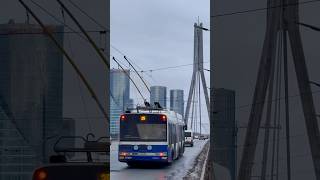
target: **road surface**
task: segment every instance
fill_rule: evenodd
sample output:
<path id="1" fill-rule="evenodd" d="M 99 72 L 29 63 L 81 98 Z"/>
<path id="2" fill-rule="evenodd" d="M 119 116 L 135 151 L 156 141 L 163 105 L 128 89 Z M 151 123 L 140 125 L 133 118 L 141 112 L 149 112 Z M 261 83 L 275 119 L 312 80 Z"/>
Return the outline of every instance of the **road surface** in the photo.
<path id="1" fill-rule="evenodd" d="M 182 179 L 193 166 L 196 158 L 203 148 L 206 142 L 205 140 L 194 140 L 194 147 L 186 147 L 183 157 L 180 158 L 168 166 L 161 167 L 143 168 L 132 168 L 128 167 L 126 163 L 122 163 L 118 161 L 118 143 L 115 141 L 112 142 L 111 148 L 110 161 L 111 179 L 122 180 L 153 180 L 178 179 Z"/>

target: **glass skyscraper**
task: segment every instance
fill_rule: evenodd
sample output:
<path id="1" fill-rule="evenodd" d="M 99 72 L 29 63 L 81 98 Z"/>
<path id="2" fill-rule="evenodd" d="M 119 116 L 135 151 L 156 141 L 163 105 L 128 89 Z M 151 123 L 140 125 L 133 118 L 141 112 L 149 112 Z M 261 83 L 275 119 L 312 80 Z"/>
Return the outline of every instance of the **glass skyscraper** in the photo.
<path id="1" fill-rule="evenodd" d="M 122 71 L 124 70 L 116 69 L 111 69 L 110 72 L 110 122 L 110 133 L 111 137 L 117 137 L 119 132 L 119 118 L 121 113 L 127 108 L 126 106 L 130 104 L 130 83 L 129 78 L 126 74 L 126 73 L 130 75 L 130 71 L 128 70 Z"/>
<path id="2" fill-rule="evenodd" d="M 2 102 L 0 102 L 0 180 L 30 180 L 34 169 L 40 162 L 38 159 L 42 157 L 37 156 L 36 152 L 33 146 L 26 140 L 22 134 L 22 132 L 18 130 L 17 125 L 13 120 L 12 122 L 12 116 L 8 114 L 2 106 L 7 106 Z"/>
<path id="3" fill-rule="evenodd" d="M 180 115 L 184 116 L 184 91 L 179 89 L 172 89 L 174 90 L 170 90 L 170 110 L 175 111 L 175 112 L 180 114 Z"/>
<path id="4" fill-rule="evenodd" d="M 151 86 L 150 89 L 151 93 L 150 94 L 150 101 L 151 105 L 154 105 L 154 102 L 159 102 L 162 107 L 164 108 L 168 107 L 166 106 L 167 96 L 167 87 L 163 86 Z"/>
<path id="5" fill-rule="evenodd" d="M 0 133 L 0 179 L 11 180 L 9 179 L 30 180 L 30 176 L 36 166 L 48 161 L 49 157 L 53 152 L 54 138 L 48 138 L 60 134 L 60 130 L 63 122 L 62 115 L 62 101 L 63 55 L 38 25 L 22 23 L 16 23 L 11 19 L 8 24 L 0 24 L 0 33 L 9 35 L 0 36 L 0 108 L 1 112 Z M 46 27 L 51 31 L 63 32 L 63 26 L 50 26 Z M 63 44 L 63 33 L 55 33 L 54 36 L 60 44 Z"/>
<path id="6" fill-rule="evenodd" d="M 213 97 L 215 101 L 213 105 L 213 110 L 216 112 L 213 117 L 214 128 L 210 131 L 214 134 L 213 139 L 213 156 L 214 162 L 218 164 L 227 168 L 230 172 L 231 180 L 236 180 L 236 152 L 237 154 L 236 147 L 236 135 L 235 137 L 236 132 L 235 109 L 235 92 L 236 91 L 222 88 L 218 88 L 220 89 L 215 89 Z"/>

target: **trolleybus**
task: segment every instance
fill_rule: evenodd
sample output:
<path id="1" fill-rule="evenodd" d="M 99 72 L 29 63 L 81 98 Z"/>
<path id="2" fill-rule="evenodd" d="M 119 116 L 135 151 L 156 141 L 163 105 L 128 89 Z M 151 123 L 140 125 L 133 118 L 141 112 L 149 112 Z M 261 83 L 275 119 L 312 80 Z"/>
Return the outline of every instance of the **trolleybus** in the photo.
<path id="1" fill-rule="evenodd" d="M 119 150 L 118 155 L 119 162 L 124 162 L 131 166 L 139 164 L 154 162 L 169 164 L 184 154 L 184 123 L 181 115 L 173 111 L 166 110 L 161 108 L 155 108 L 137 107 L 136 109 L 128 111 L 120 116 Z"/>

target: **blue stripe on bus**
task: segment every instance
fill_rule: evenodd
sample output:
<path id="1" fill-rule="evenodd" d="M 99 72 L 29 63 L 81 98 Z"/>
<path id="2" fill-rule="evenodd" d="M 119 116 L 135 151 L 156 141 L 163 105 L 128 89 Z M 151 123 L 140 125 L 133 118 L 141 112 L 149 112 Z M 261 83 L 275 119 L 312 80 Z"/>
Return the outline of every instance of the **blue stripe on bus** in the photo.
<path id="1" fill-rule="evenodd" d="M 118 160 L 122 162 L 137 161 L 150 161 L 165 162 L 172 161 L 171 152 L 168 151 L 168 145 L 150 145 L 152 148 L 151 150 L 147 150 L 147 147 L 148 145 L 136 145 L 138 146 L 138 150 L 134 150 L 134 145 L 119 145 L 119 154 L 120 152 L 135 153 L 155 153 L 166 152 L 167 154 L 166 159 L 161 158 L 163 157 L 157 156 L 133 156 L 128 156 Z"/>
<path id="2" fill-rule="evenodd" d="M 147 148 L 148 145 L 136 145 L 138 146 L 138 150 L 134 150 L 134 145 L 119 145 L 119 152 L 148 152 L 152 153 L 161 152 L 167 152 L 168 150 L 168 145 L 150 145 L 152 148 L 153 149 L 149 150 Z"/>

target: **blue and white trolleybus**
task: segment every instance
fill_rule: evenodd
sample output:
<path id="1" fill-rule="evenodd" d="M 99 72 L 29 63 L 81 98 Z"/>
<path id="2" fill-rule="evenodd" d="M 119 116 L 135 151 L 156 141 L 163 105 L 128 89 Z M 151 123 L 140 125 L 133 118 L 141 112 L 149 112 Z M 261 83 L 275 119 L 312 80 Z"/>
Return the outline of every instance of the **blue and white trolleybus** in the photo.
<path id="1" fill-rule="evenodd" d="M 142 107 L 137 107 L 136 109 L 128 111 L 120 116 L 120 124 L 119 147 L 118 158 L 120 162 L 125 162 L 130 166 L 152 162 L 156 162 L 168 164 L 183 155 L 184 151 L 184 123 L 181 115 L 173 111 L 163 109 L 159 109 Z"/>

